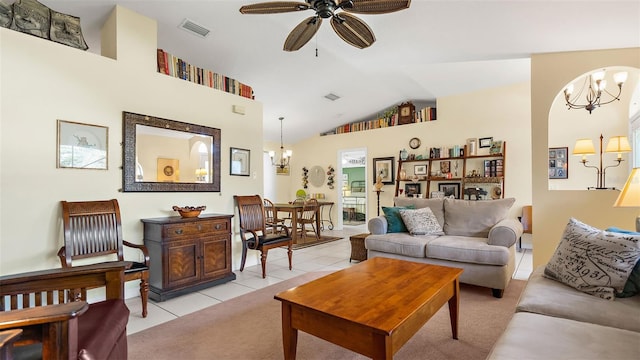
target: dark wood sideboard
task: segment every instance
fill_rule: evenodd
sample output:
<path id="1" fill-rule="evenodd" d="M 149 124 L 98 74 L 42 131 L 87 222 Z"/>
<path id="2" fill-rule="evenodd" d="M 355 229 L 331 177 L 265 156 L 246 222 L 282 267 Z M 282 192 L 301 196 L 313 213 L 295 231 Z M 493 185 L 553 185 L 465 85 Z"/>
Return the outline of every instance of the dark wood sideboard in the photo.
<path id="1" fill-rule="evenodd" d="M 144 243 L 149 250 L 150 262 L 150 298 L 156 301 L 162 301 L 180 295 L 236 279 L 236 275 L 232 272 L 231 257 L 231 219 L 234 215 L 218 214 L 203 214 L 196 218 L 169 217 L 141 219 L 144 225 Z"/>

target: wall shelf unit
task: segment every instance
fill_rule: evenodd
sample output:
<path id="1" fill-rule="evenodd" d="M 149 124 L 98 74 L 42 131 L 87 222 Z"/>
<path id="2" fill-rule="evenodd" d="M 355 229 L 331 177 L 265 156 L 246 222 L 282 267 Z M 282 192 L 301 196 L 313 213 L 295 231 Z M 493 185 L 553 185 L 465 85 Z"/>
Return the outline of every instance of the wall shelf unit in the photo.
<path id="1" fill-rule="evenodd" d="M 464 146 L 464 156 L 403 160 L 399 153 L 394 197 L 401 196 L 406 184 L 420 184 L 422 197 L 429 198 L 432 191 L 439 191 L 438 184 L 451 183 L 459 184 L 459 198 L 478 199 L 483 195 L 488 199 L 504 198 L 506 167 L 506 142 L 502 142 L 501 152 L 497 153 L 478 155 L 467 155 L 467 145 Z M 408 174 L 403 165 L 427 165 L 427 175 Z M 449 170 L 444 172 L 444 176 L 433 175 L 436 169 L 440 170 L 442 162 L 450 162 L 443 166 Z M 489 186 L 490 190 L 486 191 L 485 186 Z M 453 175 L 457 172 L 457 176 Z"/>

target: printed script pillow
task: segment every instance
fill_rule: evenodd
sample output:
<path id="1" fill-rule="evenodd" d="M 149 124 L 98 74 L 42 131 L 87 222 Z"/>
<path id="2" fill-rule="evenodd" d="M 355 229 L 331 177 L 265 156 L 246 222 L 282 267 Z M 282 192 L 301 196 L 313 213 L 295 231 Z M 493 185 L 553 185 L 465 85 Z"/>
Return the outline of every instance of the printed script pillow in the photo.
<path id="1" fill-rule="evenodd" d="M 616 297 L 624 298 L 634 296 L 640 293 L 640 259 L 634 267 L 621 293 L 616 293 Z M 615 227 L 608 227 L 606 231 L 619 233 L 636 235 L 640 235 L 640 232 L 635 232 L 617 228 Z"/>
<path id="2" fill-rule="evenodd" d="M 545 268 L 544 276 L 553 279 L 589 294 L 610 300 L 614 299 L 616 293 L 621 293 L 632 270 L 640 257 L 640 235 L 625 234 L 610 232 L 598 229 L 571 218 L 565 229 L 561 241 L 554 254 Z"/>
<path id="3" fill-rule="evenodd" d="M 415 235 L 444 235 L 442 228 L 435 215 L 429 207 L 413 210 L 409 209 L 400 209 L 399 211 L 400 215 L 410 234 Z"/>
<path id="4" fill-rule="evenodd" d="M 399 209 L 414 208 L 412 205 L 405 207 L 382 207 L 384 214 L 388 224 L 387 233 L 407 232 L 408 231 L 399 213 Z"/>

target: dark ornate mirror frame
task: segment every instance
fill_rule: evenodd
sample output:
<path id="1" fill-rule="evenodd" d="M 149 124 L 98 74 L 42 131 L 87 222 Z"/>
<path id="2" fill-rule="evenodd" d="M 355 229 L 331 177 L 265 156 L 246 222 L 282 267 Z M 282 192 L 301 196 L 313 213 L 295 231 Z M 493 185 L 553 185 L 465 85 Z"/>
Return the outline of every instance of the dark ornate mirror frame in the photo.
<path id="1" fill-rule="evenodd" d="M 221 136 L 221 130 L 216 128 L 192 124 L 150 116 L 127 112 L 123 112 L 123 192 L 220 192 L 220 166 L 221 156 L 220 152 Z M 135 182 L 136 136 L 136 125 L 143 125 L 209 136 L 213 137 L 212 162 L 213 174 L 211 183 L 181 183 L 159 182 Z"/>

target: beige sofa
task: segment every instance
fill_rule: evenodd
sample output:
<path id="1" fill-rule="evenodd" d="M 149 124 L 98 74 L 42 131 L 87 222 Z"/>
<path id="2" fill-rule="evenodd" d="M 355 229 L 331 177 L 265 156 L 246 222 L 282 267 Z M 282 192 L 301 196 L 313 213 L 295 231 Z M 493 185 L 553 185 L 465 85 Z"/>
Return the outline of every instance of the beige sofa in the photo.
<path id="1" fill-rule="evenodd" d="M 519 359 L 608 359 L 627 360 L 640 358 L 640 295 L 627 298 L 620 298 L 610 301 L 582 292 L 556 281 L 543 276 L 544 266 L 540 266 L 532 273 L 516 308 L 516 312 L 503 334 L 494 346 L 487 359 L 496 360 Z"/>
<path id="2" fill-rule="evenodd" d="M 395 207 L 413 207 L 417 209 L 429 207 L 442 228 L 441 234 L 413 235 L 408 232 L 389 232 L 389 223 L 384 215 L 369 219 L 368 226 L 370 235 L 365 238 L 365 245 L 369 258 L 380 256 L 461 268 L 465 270 L 460 278 L 460 282 L 491 288 L 495 297 L 502 297 L 503 292 L 511 280 L 515 267 L 515 243 L 522 234 L 522 226 L 516 218 L 508 218 L 509 208 L 514 204 L 514 199 L 503 199 L 487 201 L 476 201 L 449 199 L 429 199 L 398 197 L 394 199 Z"/>

